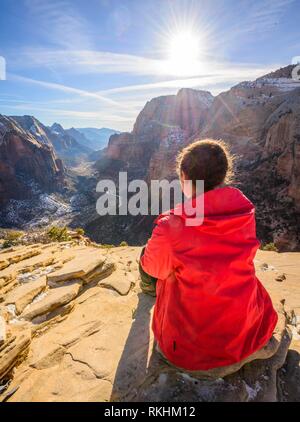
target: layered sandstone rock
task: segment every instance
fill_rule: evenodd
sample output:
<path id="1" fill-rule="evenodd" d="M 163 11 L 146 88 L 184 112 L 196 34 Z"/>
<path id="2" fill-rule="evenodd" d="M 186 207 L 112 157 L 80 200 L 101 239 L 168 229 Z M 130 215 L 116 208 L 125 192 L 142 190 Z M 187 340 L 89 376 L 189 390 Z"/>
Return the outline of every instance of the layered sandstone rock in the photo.
<path id="1" fill-rule="evenodd" d="M 3 316 L 0 315 L 0 345 L 4 343 L 5 342 L 7 337 L 6 330 L 6 322 Z"/>
<path id="2" fill-rule="evenodd" d="M 36 297 L 45 290 L 47 286 L 46 281 L 46 277 L 44 276 L 39 279 L 33 281 L 29 283 L 22 284 L 9 293 L 6 298 L 5 301 L 6 304 L 9 305 L 11 304 L 15 306 L 16 313 L 17 315 L 21 314 L 28 304 L 29 305 L 32 301 Z"/>
<path id="3" fill-rule="evenodd" d="M 86 282 L 89 280 L 89 276 L 95 272 L 100 266 L 101 271 L 102 270 L 106 257 L 98 253 L 95 257 L 95 254 L 91 254 L 91 251 L 82 249 L 81 251 L 77 251 L 76 257 L 65 264 L 62 269 L 60 269 L 47 276 L 47 280 L 49 285 L 55 285 L 60 284 L 67 281 L 75 279 L 79 279 Z"/>
<path id="4" fill-rule="evenodd" d="M 8 330 L 7 337 L 2 345 L 0 342 L 0 381 L 4 379 L 8 376 L 15 366 L 16 366 L 24 360 L 28 354 L 31 341 L 31 329 L 27 326 L 22 326 L 18 327 L 9 325 Z"/>
<path id="5" fill-rule="evenodd" d="M 52 289 L 46 292 L 44 297 L 40 300 L 33 302 L 27 306 L 20 317 L 26 320 L 33 320 L 37 317 L 49 314 L 56 309 L 61 307 L 67 304 L 73 300 L 77 296 L 82 285 L 78 282 L 74 282 L 74 283 L 54 289 Z"/>
<path id="6" fill-rule="evenodd" d="M 275 335 L 275 347 L 272 352 L 261 359 L 245 365 L 233 374 L 219 373 L 217 379 L 203 379 L 171 367 L 164 362 L 153 348 L 153 338 L 151 330 L 151 317 L 155 299 L 141 293 L 139 288 L 137 260 L 140 254 L 140 248 L 122 247 L 107 249 L 91 246 L 79 246 L 71 242 L 38 246 L 40 262 L 46 262 L 46 255 L 57 255 L 61 258 L 59 273 L 52 263 L 46 267 L 34 267 L 32 272 L 22 279 L 17 280 L 19 285 L 4 297 L 4 304 L 0 309 L 1 326 L 0 331 L 0 400 L 9 401 L 237 401 L 287 401 L 300 400 L 298 384 L 300 373 L 299 363 L 300 337 L 297 333 L 300 325 L 299 253 L 282 254 L 259 251 L 255 261 L 258 276 L 270 293 L 281 314 Z M 19 274 L 23 274 L 20 267 L 28 268 L 28 263 L 32 258 L 28 257 L 11 264 L 0 273 L 11 267 Z M 56 277 L 55 282 L 58 287 L 45 286 L 45 277 L 50 280 L 52 276 Z M 101 271 L 109 262 L 115 270 L 110 274 Z M 83 279 L 92 273 L 95 279 L 83 286 Z M 46 270 L 44 279 L 35 279 L 38 273 Z M 21 256 L 20 251 L 10 252 L 10 259 L 15 254 Z M 291 330 L 293 334 L 293 340 L 288 351 Z M 17 306 L 25 306 L 20 316 Z"/>

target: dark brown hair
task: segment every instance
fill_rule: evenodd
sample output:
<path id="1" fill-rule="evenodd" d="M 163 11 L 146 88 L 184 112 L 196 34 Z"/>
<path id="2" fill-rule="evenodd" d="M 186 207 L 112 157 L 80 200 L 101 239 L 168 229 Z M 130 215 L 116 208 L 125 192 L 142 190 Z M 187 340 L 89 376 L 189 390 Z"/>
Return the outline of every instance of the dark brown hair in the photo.
<path id="1" fill-rule="evenodd" d="M 228 150 L 227 146 L 224 141 L 208 139 L 199 140 L 185 147 L 177 156 L 177 171 L 179 175 L 183 172 L 187 180 L 191 180 L 196 187 L 196 180 L 204 180 L 204 190 L 207 191 L 211 190 L 223 183 L 231 183 L 233 176 L 233 157 Z"/>

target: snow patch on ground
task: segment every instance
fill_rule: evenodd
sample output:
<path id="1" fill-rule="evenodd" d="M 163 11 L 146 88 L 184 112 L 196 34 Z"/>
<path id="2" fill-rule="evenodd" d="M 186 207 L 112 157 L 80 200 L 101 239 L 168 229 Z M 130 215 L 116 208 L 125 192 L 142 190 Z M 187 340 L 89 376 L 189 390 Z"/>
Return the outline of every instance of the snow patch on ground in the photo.
<path id="1" fill-rule="evenodd" d="M 260 265 L 260 270 L 263 271 L 275 271 L 275 267 L 269 264 L 265 263 L 264 263 Z"/>
<path id="2" fill-rule="evenodd" d="M 48 295 L 48 292 L 43 292 L 41 293 L 35 297 L 29 306 L 32 304 L 39 302 L 43 299 Z"/>
<path id="3" fill-rule="evenodd" d="M 70 205 L 74 211 L 80 211 L 83 207 L 88 205 L 89 203 L 86 196 L 83 194 L 79 193 L 74 195 L 70 198 Z"/>
<path id="4" fill-rule="evenodd" d="M 39 193 L 37 196 L 29 199 L 17 200 L 12 199 L 0 214 L 0 218 L 6 225 L 10 226 L 31 228 L 47 226 L 53 221 L 59 220 L 67 216 L 71 216 L 75 211 L 74 207 L 54 194 Z"/>
<path id="5" fill-rule="evenodd" d="M 18 276 L 17 280 L 21 283 L 23 284 L 28 283 L 32 281 L 35 281 L 38 277 L 39 279 L 39 275 L 33 275 L 33 273 L 28 272 L 30 273 L 25 273 Z"/>
<path id="6" fill-rule="evenodd" d="M 280 91 L 284 92 L 288 92 L 298 88 L 300 88 L 300 81 L 297 81 L 291 78 L 264 78 L 256 81 L 250 82 L 251 81 L 242 82 L 239 86 L 239 87 L 249 89 L 261 89 L 265 87 L 272 87 L 277 89 Z M 263 95 L 266 97 L 264 94 Z"/>
<path id="7" fill-rule="evenodd" d="M 23 312 L 26 312 L 29 308 L 30 310 L 31 305 L 32 305 L 43 300 L 49 293 L 49 292 L 45 291 L 47 292 L 43 292 L 39 294 L 34 298 L 32 302 L 25 307 Z"/>
<path id="8" fill-rule="evenodd" d="M 243 381 L 245 385 L 246 390 L 248 395 L 248 401 L 253 400 L 254 400 L 259 392 L 260 391 L 262 390 L 262 387 L 258 381 L 257 380 L 254 386 L 254 387 L 249 386 L 245 381 Z"/>
<path id="9" fill-rule="evenodd" d="M 42 194 L 39 199 L 42 207 L 55 214 L 56 217 L 58 217 L 72 212 L 73 210 L 71 205 L 69 204 L 64 203 L 56 199 L 54 195 Z"/>
<path id="10" fill-rule="evenodd" d="M 21 284 L 29 283 L 36 280 L 41 277 L 46 275 L 54 271 L 56 271 L 55 270 L 54 266 L 48 266 L 44 268 L 40 268 L 32 272 L 24 273 L 19 275 L 17 279 Z"/>
<path id="11" fill-rule="evenodd" d="M 199 92 L 198 94 L 198 98 L 201 104 L 208 108 L 212 105 L 214 98 L 210 93 Z"/>
<path id="12" fill-rule="evenodd" d="M 182 129 L 178 127 L 175 127 L 170 129 L 166 137 L 163 138 L 161 143 L 161 147 L 167 149 L 183 142 L 185 138 L 185 134 L 183 130 Z"/>
<path id="13" fill-rule="evenodd" d="M 29 131 L 39 142 L 45 145 L 51 146 L 51 145 L 48 139 L 45 135 L 45 134 L 41 132 L 40 128 L 34 124 L 30 127 Z"/>
<path id="14" fill-rule="evenodd" d="M 15 318 L 16 316 L 16 306 L 14 304 L 10 304 L 6 306 L 7 311 Z"/>

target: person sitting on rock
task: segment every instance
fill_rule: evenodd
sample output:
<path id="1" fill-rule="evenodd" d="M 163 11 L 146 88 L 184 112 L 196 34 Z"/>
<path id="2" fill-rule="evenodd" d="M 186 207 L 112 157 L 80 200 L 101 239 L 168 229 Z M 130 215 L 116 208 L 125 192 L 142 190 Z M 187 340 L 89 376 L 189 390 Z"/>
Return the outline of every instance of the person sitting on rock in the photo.
<path id="1" fill-rule="evenodd" d="M 187 219 L 194 218 L 190 214 L 187 216 L 181 204 L 181 214 L 176 211 L 177 207 L 159 216 L 155 222 L 156 226 L 140 258 L 141 286 L 144 292 L 157 295 L 152 324 L 157 349 L 169 363 L 187 371 L 218 376 L 231 373 L 238 369 L 245 363 L 258 358 L 265 358 L 273 354 L 272 337 L 278 317 L 268 293 L 256 277 L 253 260 L 260 244 L 256 237 L 255 208 L 249 199 L 238 189 L 229 185 L 233 174 L 232 165 L 232 158 L 224 142 L 212 140 L 201 140 L 189 145 L 180 152 L 177 161 L 177 168 L 183 192 L 192 206 L 199 198 L 196 188 L 196 180 L 204 180 L 204 192 L 200 193 L 204 200 L 203 221 L 198 225 L 187 224 Z M 192 188 L 189 192 L 184 181 L 192 180 Z"/>

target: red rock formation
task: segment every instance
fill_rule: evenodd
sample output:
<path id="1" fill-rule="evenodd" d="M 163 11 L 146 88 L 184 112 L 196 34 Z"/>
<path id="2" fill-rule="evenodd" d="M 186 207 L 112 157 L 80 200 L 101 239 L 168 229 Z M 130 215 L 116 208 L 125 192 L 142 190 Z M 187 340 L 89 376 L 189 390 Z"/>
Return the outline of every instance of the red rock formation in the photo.
<path id="1" fill-rule="evenodd" d="M 161 124 L 166 127 L 168 126 L 179 127 L 186 132 L 187 136 L 191 136 L 199 131 L 202 125 L 207 120 L 207 113 L 213 101 L 213 97 L 208 91 L 199 91 L 191 89 L 181 89 L 176 96 L 174 95 L 166 96 L 155 98 L 148 102 L 137 118 L 134 126 L 133 133 L 137 135 L 142 135 L 146 132 L 144 130 L 155 123 Z"/>
<path id="2" fill-rule="evenodd" d="M 0 206 L 4 205 L 9 199 L 22 199 L 31 197 L 37 187 L 46 192 L 52 192 L 60 188 L 63 183 L 63 167 L 61 161 L 56 158 L 52 147 L 47 141 L 42 132 L 39 136 L 35 136 L 30 132 L 25 130 L 12 118 L 0 116 Z"/>
<path id="3" fill-rule="evenodd" d="M 300 177 L 300 127 L 299 123 L 300 107 L 300 83 L 288 78 L 293 67 L 289 66 L 259 79 L 254 82 L 245 82 L 216 97 L 209 111 L 208 119 L 204 129 L 197 134 L 201 138 L 209 137 L 225 139 L 238 157 L 237 164 L 237 181 L 257 206 L 257 217 L 259 233 L 262 239 L 276 242 L 283 250 L 299 248 L 300 243 L 299 232 L 300 218 L 299 214 L 300 206 L 300 191 L 299 187 Z"/>
<path id="4" fill-rule="evenodd" d="M 236 182 L 255 203 L 257 207 L 258 232 L 261 239 L 265 241 L 277 241 L 280 248 L 293 250 L 300 247 L 300 190 L 299 186 L 300 178 L 300 83 L 290 78 L 294 66 L 289 66 L 251 82 L 244 82 L 221 94 L 214 98 L 207 92 L 186 89 L 180 90 L 177 95 L 155 98 L 147 103 L 135 122 L 133 132 L 112 136 L 106 152 L 99 162 L 100 176 L 110 174 L 113 178 L 116 171 L 127 170 L 130 177 L 142 177 L 149 181 L 151 179 L 173 178 L 175 174 L 175 158 L 178 151 L 184 146 L 195 139 L 213 138 L 227 141 L 233 153 L 238 156 Z"/>
<path id="5" fill-rule="evenodd" d="M 112 174 L 112 171 L 127 170 L 130 176 L 149 178 L 161 177 L 163 172 L 165 176 L 173 175 L 173 159 L 182 143 L 200 130 L 207 118 L 209 108 L 214 98 L 209 92 L 189 89 L 181 89 L 177 95 L 164 96 L 155 98 L 148 102 L 138 116 L 133 129 L 132 133 L 123 133 L 119 135 L 111 135 L 106 153 L 100 164 L 100 174 Z"/>

